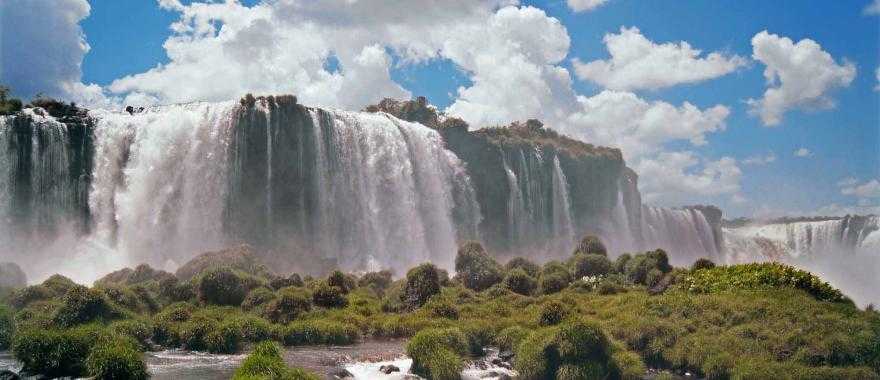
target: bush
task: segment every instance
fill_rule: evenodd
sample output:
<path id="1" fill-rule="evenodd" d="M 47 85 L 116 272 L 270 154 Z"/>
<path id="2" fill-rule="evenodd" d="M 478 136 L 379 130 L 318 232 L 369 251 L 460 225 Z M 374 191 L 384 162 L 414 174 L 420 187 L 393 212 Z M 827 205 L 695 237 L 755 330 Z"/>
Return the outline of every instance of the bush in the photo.
<path id="1" fill-rule="evenodd" d="M 531 334 L 521 342 L 518 348 L 514 364 L 523 379 L 595 379 L 608 378 L 612 371 L 611 350 L 608 339 L 597 324 L 576 320 L 555 327 L 539 330 Z"/>
<path id="2" fill-rule="evenodd" d="M 134 312 L 139 313 L 150 311 L 150 307 L 143 302 L 142 301 L 140 296 L 130 289 L 119 286 L 112 285 L 97 289 L 109 300 L 114 304 Z"/>
<path id="3" fill-rule="evenodd" d="M 609 273 L 613 270 L 613 265 L 609 259 L 606 256 L 597 254 L 588 254 L 576 253 L 569 261 L 569 265 L 575 278 L 579 279 L 586 276 L 603 276 Z"/>
<path id="4" fill-rule="evenodd" d="M 692 265 L 690 270 L 695 271 L 703 269 L 710 269 L 715 267 L 716 265 L 711 260 L 704 258 L 698 258 Z"/>
<path id="5" fill-rule="evenodd" d="M 556 293 L 566 288 L 570 284 L 571 280 L 569 275 L 556 272 L 542 274 L 539 280 L 539 290 L 541 294 L 547 295 Z"/>
<path id="6" fill-rule="evenodd" d="M 192 284 L 188 282 L 182 282 L 173 277 L 164 279 L 159 282 L 159 295 L 170 302 L 182 302 L 191 300 L 196 297 L 195 290 Z"/>
<path id="7" fill-rule="evenodd" d="M 404 305 L 411 310 L 422 306 L 434 295 L 440 293 L 440 281 L 437 268 L 432 264 L 426 263 L 409 270 L 407 274 L 403 290 L 399 296 Z"/>
<path id="8" fill-rule="evenodd" d="M 525 258 L 521 257 L 516 257 L 507 262 L 505 269 L 509 272 L 515 269 L 520 269 L 524 270 L 527 274 L 533 277 L 537 277 L 540 273 L 540 266 L 529 260 Z"/>
<path id="9" fill-rule="evenodd" d="M 539 314 L 538 324 L 541 326 L 550 326 L 558 324 L 564 320 L 568 313 L 566 306 L 557 301 L 551 301 L 542 305 Z"/>
<path id="10" fill-rule="evenodd" d="M 298 273 L 294 273 L 289 276 L 285 278 L 283 277 L 277 277 L 273 278 L 270 282 L 270 287 L 275 290 L 279 290 L 286 287 L 301 287 L 305 285 L 302 279 Z"/>
<path id="11" fill-rule="evenodd" d="M 51 291 L 54 296 L 59 297 L 64 295 L 71 289 L 80 286 L 68 278 L 59 274 L 55 274 L 50 277 L 41 284 Z"/>
<path id="12" fill-rule="evenodd" d="M 614 271 L 621 274 L 625 273 L 627 264 L 633 257 L 628 253 L 624 253 L 617 257 L 614 263 Z"/>
<path id="13" fill-rule="evenodd" d="M 240 276 L 230 268 L 223 267 L 219 268 L 210 269 L 204 272 L 199 280 L 198 291 L 199 299 L 206 304 L 236 306 L 240 306 L 247 293 L 247 289 Z"/>
<path id="14" fill-rule="evenodd" d="M 537 287 L 537 281 L 524 270 L 525 269 L 517 268 L 510 271 L 504 279 L 504 284 L 506 288 L 515 293 L 528 296 L 532 294 Z"/>
<path id="15" fill-rule="evenodd" d="M 348 302 L 345 296 L 345 291 L 337 286 L 331 286 L 324 282 L 321 282 L 315 286 L 312 294 L 312 298 L 314 305 L 329 308 L 341 308 L 347 306 Z"/>
<path id="16" fill-rule="evenodd" d="M 365 274 L 359 279 L 358 284 L 361 287 L 367 287 L 372 288 L 378 290 L 385 290 L 391 285 L 392 281 L 392 273 L 387 270 L 376 272 L 369 272 Z"/>
<path id="17" fill-rule="evenodd" d="M 521 341 L 529 335 L 529 330 L 526 329 L 520 326 L 511 326 L 500 331 L 496 336 L 494 342 L 500 351 L 512 351 L 516 349 Z"/>
<path id="18" fill-rule="evenodd" d="M 664 250 L 658 249 L 658 250 L 637 254 L 625 264 L 625 273 L 628 279 L 633 283 L 651 286 L 662 277 L 656 273 L 664 274 L 670 272 L 672 269 L 668 262 L 668 258 Z M 651 277 L 653 283 L 649 283 L 649 274 L 654 269 L 658 270 Z"/>
<path id="19" fill-rule="evenodd" d="M 319 380 L 320 378 L 316 375 L 300 368 L 290 368 L 286 366 L 281 355 L 281 351 L 275 343 L 270 341 L 265 341 L 255 346 L 254 351 L 243 361 L 241 366 L 236 371 L 232 380 L 253 380 L 257 379 L 274 380 Z"/>
<path id="20" fill-rule="evenodd" d="M 441 299 L 438 295 L 430 299 L 425 305 L 424 307 L 429 310 L 430 315 L 437 318 L 443 318 L 455 320 L 459 319 L 459 311 L 451 302 Z"/>
<path id="21" fill-rule="evenodd" d="M 327 280 L 327 284 L 339 288 L 344 294 L 348 294 L 348 293 L 357 286 L 356 281 L 353 277 L 349 276 L 338 270 L 334 270 L 328 277 Z"/>
<path id="22" fill-rule="evenodd" d="M 119 312 L 112 307 L 107 301 L 101 292 L 78 285 L 69 290 L 62 298 L 62 304 L 53 317 L 53 323 L 59 326 L 66 327 L 93 321 L 103 321 L 113 319 L 121 316 Z"/>
<path id="23" fill-rule="evenodd" d="M 414 374 L 437 380 L 458 380 L 464 365 L 462 356 L 467 354 L 468 350 L 467 337 L 459 330 L 454 328 L 446 329 L 438 329 L 432 328 L 420 331 L 407 343 L 406 354 L 413 359 L 411 370 Z"/>
<path id="24" fill-rule="evenodd" d="M 455 261 L 455 269 L 458 277 L 467 288 L 477 291 L 482 291 L 500 282 L 503 277 L 501 267 L 484 249 L 478 242 L 467 242 L 459 248 Z"/>
<path id="25" fill-rule="evenodd" d="M 12 312 L 4 306 L 0 304 L 0 350 L 7 350 L 11 344 L 13 335 L 14 327 L 14 322 Z"/>
<path id="26" fill-rule="evenodd" d="M 248 315 L 235 318 L 227 322 L 237 330 L 244 341 L 253 342 L 258 342 L 270 339 L 273 337 L 274 329 L 273 325 L 264 319 L 253 316 Z"/>
<path id="27" fill-rule="evenodd" d="M 140 380 L 149 378 L 145 362 L 136 342 L 126 337 L 113 336 L 101 338 L 91 351 L 86 360 L 88 372 L 95 380 Z"/>
<path id="28" fill-rule="evenodd" d="M 250 311 L 255 309 L 276 299 L 277 297 L 275 293 L 271 290 L 265 287 L 261 287 L 250 291 L 241 304 L 242 309 Z"/>
<path id="29" fill-rule="evenodd" d="M 22 371 L 34 374 L 43 375 L 51 378 L 60 377 L 80 377 L 86 374 L 86 359 L 98 336 L 97 326 L 88 325 L 66 330 L 36 328 L 31 328 L 17 333 L 13 341 L 13 350 L 15 357 L 22 363 Z"/>
<path id="30" fill-rule="evenodd" d="M 587 235 L 582 238 L 578 244 L 573 254 L 595 254 L 605 256 L 607 257 L 607 249 L 597 236 L 591 235 Z"/>
<path id="31" fill-rule="evenodd" d="M 264 316 L 274 323 L 286 324 L 303 314 L 310 311 L 312 306 L 311 302 L 312 298 L 305 289 L 286 288 L 279 292 L 279 296 L 275 299 L 267 304 L 264 311 Z M 333 302 L 339 302 L 338 300 Z"/>
<path id="32" fill-rule="evenodd" d="M 14 291 L 9 302 L 11 306 L 17 309 L 22 309 L 34 302 L 46 300 L 53 298 L 55 296 L 54 292 L 45 286 L 41 285 L 33 285 Z"/>
<path id="33" fill-rule="evenodd" d="M 145 321 L 134 319 L 127 319 L 114 322 L 109 326 L 111 332 L 118 336 L 127 337 L 132 339 L 139 343 L 141 348 L 147 348 L 153 333 L 153 330 L 151 324 Z"/>
<path id="34" fill-rule="evenodd" d="M 297 321 L 292 323 L 285 328 L 283 332 L 283 341 L 286 346 L 313 345 L 323 344 L 336 345 L 346 345 L 355 343 L 359 337 L 358 331 L 350 325 L 337 322 L 327 321 L 309 320 L 311 321 Z"/>
<path id="35" fill-rule="evenodd" d="M 763 289 L 783 287 L 799 289 L 808 293 L 819 300 L 825 301 L 850 303 L 851 301 L 838 290 L 810 273 L 790 266 L 778 263 L 753 263 L 747 264 L 718 267 L 696 271 L 682 280 L 684 288 L 696 293 L 712 293 L 726 290 L 741 289 Z"/>

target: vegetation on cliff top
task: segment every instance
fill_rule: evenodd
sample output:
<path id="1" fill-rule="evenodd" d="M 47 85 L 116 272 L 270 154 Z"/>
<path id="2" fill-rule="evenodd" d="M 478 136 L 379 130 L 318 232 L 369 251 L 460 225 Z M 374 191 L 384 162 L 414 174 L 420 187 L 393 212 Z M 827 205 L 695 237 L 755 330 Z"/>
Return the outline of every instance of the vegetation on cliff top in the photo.
<path id="1" fill-rule="evenodd" d="M 604 255 L 601 242 L 586 238 L 569 260 L 538 264 L 519 257 L 502 266 L 476 242 L 463 245 L 456 261 L 458 272 L 452 279 L 430 263 L 411 269 L 405 278 L 393 280 L 389 272 L 373 272 L 359 277 L 337 271 L 323 278 L 272 275 L 252 252 L 222 253 L 213 257 L 236 259 L 200 264 L 201 272 L 176 276 L 144 266 L 112 273 L 88 289 L 60 276 L 13 292 L 0 312 L 0 348 L 9 345 L 28 373 L 50 376 L 93 376 L 97 378 L 144 378 L 142 351 L 158 346 L 221 353 L 242 352 L 257 346 L 236 374 L 237 379 L 312 379 L 315 375 L 284 365 L 276 345 L 350 344 L 365 338 L 412 337 L 407 347 L 415 372 L 436 379 L 455 378 L 466 362 L 488 345 L 513 353 L 512 365 L 525 379 L 602 377 L 612 379 L 639 379 L 648 367 L 692 373 L 711 379 L 742 378 L 822 378 L 867 379 L 880 377 L 880 315 L 872 310 L 861 311 L 840 293 L 811 274 L 778 264 L 716 266 L 703 259 L 691 269 L 672 268 L 663 250 L 624 255 L 612 261 Z"/>

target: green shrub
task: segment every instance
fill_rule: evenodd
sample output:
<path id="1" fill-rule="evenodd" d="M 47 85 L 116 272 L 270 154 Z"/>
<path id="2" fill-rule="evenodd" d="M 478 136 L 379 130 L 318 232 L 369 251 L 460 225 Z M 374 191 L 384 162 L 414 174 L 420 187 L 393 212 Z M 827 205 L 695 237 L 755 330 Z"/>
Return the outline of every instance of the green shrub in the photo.
<path id="1" fill-rule="evenodd" d="M 121 286 L 113 285 L 102 287 L 97 289 L 104 294 L 105 298 L 112 302 L 113 304 L 137 313 L 149 312 L 151 308 L 142 301 L 140 296 L 130 289 Z"/>
<path id="2" fill-rule="evenodd" d="M 327 308 L 343 308 L 349 303 L 345 297 L 345 291 L 341 288 L 337 286 L 332 286 L 322 281 L 314 287 L 312 294 L 312 300 L 314 305 Z"/>
<path id="3" fill-rule="evenodd" d="M 17 309 L 22 309 L 34 302 L 48 300 L 56 296 L 54 292 L 45 286 L 41 285 L 33 285 L 14 291 L 9 302 L 11 306 Z"/>
<path id="4" fill-rule="evenodd" d="M 116 321 L 109 325 L 110 330 L 114 335 L 130 338 L 139 343 L 141 348 L 147 348 L 153 333 L 153 329 L 151 324 L 145 321 L 137 319 L 128 319 L 124 320 Z"/>
<path id="5" fill-rule="evenodd" d="M 811 273 L 786 265 L 778 263 L 753 263 L 747 264 L 718 267 L 696 271 L 683 279 L 683 287 L 693 292 L 700 293 L 709 293 L 737 289 L 764 289 L 784 287 L 803 290 L 819 300 L 834 302 L 851 302 L 841 292 Z"/>
<path id="6" fill-rule="evenodd" d="M 715 263 L 708 259 L 704 258 L 698 258 L 692 265 L 690 270 L 695 271 L 703 269 L 710 269 L 716 267 Z"/>
<path id="7" fill-rule="evenodd" d="M 465 335 L 468 345 L 468 352 L 473 356 L 482 356 L 484 353 L 484 348 L 492 344 L 495 338 L 496 332 L 497 332 L 489 322 L 479 319 L 468 320 L 456 325 Z"/>
<path id="8" fill-rule="evenodd" d="M 346 345 L 355 343 L 359 337 L 358 331 L 352 326 L 339 322 L 310 320 L 312 321 L 297 321 L 292 323 L 285 328 L 283 334 L 283 341 L 286 346 L 315 345 L 321 344 L 340 345 Z"/>
<path id="9" fill-rule="evenodd" d="M 523 379 L 597 379 L 608 378 L 614 368 L 611 358 L 611 348 L 607 337 L 597 324 L 579 320 L 575 320 L 557 326 L 536 331 L 531 334 L 520 343 L 517 352 L 514 365 Z"/>
<path id="10" fill-rule="evenodd" d="M 240 306 L 247 293 L 247 289 L 242 277 L 230 268 L 223 267 L 210 269 L 202 273 L 198 283 L 198 295 L 200 300 L 206 304 L 236 306 Z"/>
<path id="11" fill-rule="evenodd" d="M 582 238 L 575 249 L 573 255 L 580 254 L 596 254 L 604 256 L 607 256 L 607 249 L 598 237 L 593 235 L 587 235 Z"/>
<path id="12" fill-rule="evenodd" d="M 281 355 L 281 351 L 275 343 L 270 341 L 265 341 L 255 346 L 254 351 L 243 361 L 241 365 L 236 371 L 232 380 L 253 380 L 257 379 L 270 380 L 320 380 L 318 376 L 301 368 L 290 368 L 286 366 Z"/>
<path id="13" fill-rule="evenodd" d="M 273 325 L 264 319 L 249 315 L 238 317 L 232 319 L 227 322 L 237 330 L 244 341 L 253 342 L 259 342 L 273 338 L 274 329 Z"/>
<path id="14" fill-rule="evenodd" d="M 328 285 L 337 287 L 344 293 L 342 294 L 347 294 L 353 289 L 357 286 L 357 282 L 355 278 L 342 272 L 338 270 L 334 270 L 328 277 L 327 282 Z"/>
<path id="15" fill-rule="evenodd" d="M 392 281 L 392 273 L 387 270 L 383 270 L 378 272 L 369 272 L 363 275 L 358 281 L 358 286 L 363 287 L 369 287 L 378 290 L 385 290 L 391 285 Z"/>
<path id="16" fill-rule="evenodd" d="M 464 364 L 462 358 L 468 351 L 467 337 L 459 330 L 454 328 L 446 329 L 438 329 L 432 328 L 420 331 L 407 343 L 406 353 L 413 360 L 411 371 L 416 374 L 432 379 L 453 380 L 459 379 Z"/>
<path id="17" fill-rule="evenodd" d="M 613 269 L 613 265 L 610 260 L 606 256 L 598 254 L 590 254 L 576 253 L 569 261 L 569 265 L 575 278 L 578 279 L 587 276 L 602 276 L 610 273 Z"/>
<path id="18" fill-rule="evenodd" d="M 86 325 L 65 330 L 38 328 L 30 328 L 17 332 L 13 340 L 13 351 L 15 356 L 22 364 L 22 370 L 29 373 L 43 375 L 51 378 L 58 377 L 80 377 L 86 374 L 86 360 L 99 335 L 97 327 L 93 325 Z"/>
<path id="19" fill-rule="evenodd" d="M 624 274 L 626 271 L 626 266 L 628 262 L 633 258 L 629 253 L 624 253 L 617 257 L 614 263 L 614 271 L 618 273 Z"/>
<path id="20" fill-rule="evenodd" d="M 487 253 L 480 243 L 474 242 L 465 242 L 459 249 L 455 261 L 455 269 L 458 277 L 467 288 L 477 291 L 482 291 L 502 281 L 503 275 L 500 265 Z"/>
<path id="21" fill-rule="evenodd" d="M 221 323 L 217 328 L 209 333 L 205 338 L 205 342 L 208 352 L 224 354 L 230 354 L 238 352 L 243 338 L 241 328 L 234 320 Z"/>
<path id="22" fill-rule="evenodd" d="M 537 281 L 524 270 L 525 269 L 517 268 L 510 271 L 504 279 L 504 286 L 511 291 L 518 294 L 527 296 L 532 294 L 537 287 Z"/>
<path id="23" fill-rule="evenodd" d="M 269 284 L 272 289 L 277 290 L 288 287 L 301 287 L 305 285 L 302 279 L 298 273 L 294 273 L 286 277 L 276 277 L 271 280 Z"/>
<path id="24" fill-rule="evenodd" d="M 538 324 L 541 326 L 550 326 L 558 324 L 564 320 L 568 313 L 567 307 L 558 301 L 551 301 L 542 305 L 539 313 Z"/>
<path id="25" fill-rule="evenodd" d="M 570 275 L 557 272 L 551 272 L 549 273 L 543 273 L 539 279 L 539 293 L 546 295 L 556 293 L 566 288 L 571 282 Z"/>
<path id="26" fill-rule="evenodd" d="M 651 286 L 661 279 L 663 274 L 670 272 L 672 269 L 668 262 L 668 258 L 664 250 L 658 249 L 658 250 L 637 254 L 625 264 L 625 273 L 629 281 L 633 283 Z M 649 284 L 649 274 L 652 281 Z M 656 270 L 652 275 L 651 270 Z"/>
<path id="27" fill-rule="evenodd" d="M 196 297 L 195 290 L 192 284 L 188 282 L 183 282 L 173 277 L 169 278 L 165 278 L 159 282 L 159 295 L 170 302 L 183 302 L 191 300 Z"/>
<path id="28" fill-rule="evenodd" d="M 104 321 L 117 318 L 122 315 L 109 304 L 101 292 L 78 285 L 69 290 L 62 298 L 62 304 L 53 317 L 53 323 L 63 327 L 68 327 L 93 321 Z"/>
<path id="29" fill-rule="evenodd" d="M 58 274 L 56 274 L 51 276 L 41 284 L 45 287 L 50 290 L 55 297 L 59 297 L 64 295 L 71 289 L 80 286 L 68 278 Z"/>
<path id="30" fill-rule="evenodd" d="M 408 271 L 403 289 L 400 294 L 400 298 L 404 306 L 411 310 L 420 307 L 426 303 L 430 297 L 440 292 L 440 282 L 437 268 L 432 264 L 426 263 L 418 266 Z"/>
<path id="31" fill-rule="evenodd" d="M 0 305 L 0 350 L 7 350 L 10 346 L 12 342 L 13 335 L 14 329 L 14 319 L 12 313 L 8 308 L 3 305 Z"/>
<path id="32" fill-rule="evenodd" d="M 100 338 L 89 354 L 86 361 L 88 373 L 96 380 L 141 380 L 149 378 L 145 362 L 136 342 L 127 337 L 110 336 Z"/>
<path id="33" fill-rule="evenodd" d="M 512 351 L 516 349 L 521 341 L 528 336 L 530 331 L 520 326 L 511 326 L 500 331 L 496 336 L 494 342 L 500 351 Z"/>
<path id="34" fill-rule="evenodd" d="M 529 276 L 536 277 L 540 274 L 541 269 L 540 266 L 529 260 L 525 258 L 521 257 L 516 257 L 507 262 L 505 268 L 508 272 L 512 271 L 516 269 L 521 269 L 525 271 Z"/>
<path id="35" fill-rule="evenodd" d="M 459 319 L 459 311 L 452 303 L 447 300 L 441 299 L 438 295 L 430 299 L 424 306 L 429 312 L 431 316 L 438 318 L 443 318 L 455 320 Z"/>
<path id="36" fill-rule="evenodd" d="M 310 311 L 312 307 L 312 298 L 305 289 L 289 288 L 285 288 L 280 291 L 278 297 L 267 304 L 263 314 L 266 318 L 274 323 L 286 324 L 303 314 Z M 332 304 L 337 304 L 341 301 L 336 300 L 332 300 Z M 327 300 L 327 296 L 322 296 L 321 300 Z"/>
<path id="37" fill-rule="evenodd" d="M 218 323 L 213 319 L 207 318 L 203 316 L 194 316 L 193 318 L 181 324 L 179 328 L 180 340 L 180 345 L 187 350 L 196 351 L 209 351 L 208 335 L 218 329 Z"/>
<path id="38" fill-rule="evenodd" d="M 275 292 L 265 287 L 260 287 L 250 291 L 241 304 L 242 309 L 250 311 L 264 305 L 277 298 Z"/>

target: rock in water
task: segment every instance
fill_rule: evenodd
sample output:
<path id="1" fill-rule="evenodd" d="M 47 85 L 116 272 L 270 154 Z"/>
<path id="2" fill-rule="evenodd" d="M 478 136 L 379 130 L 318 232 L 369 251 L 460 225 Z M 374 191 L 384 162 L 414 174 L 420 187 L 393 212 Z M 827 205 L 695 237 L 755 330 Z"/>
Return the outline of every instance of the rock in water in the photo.
<path id="1" fill-rule="evenodd" d="M 4 263 L 0 263 L 0 287 L 20 288 L 27 285 L 27 278 L 25 274 L 17 264 L 9 262 Z"/>
<path id="2" fill-rule="evenodd" d="M 380 372 L 387 374 L 391 374 L 393 372 L 399 372 L 400 368 L 392 364 L 388 364 L 390 365 L 382 365 L 380 368 Z"/>
<path id="3" fill-rule="evenodd" d="M 0 371 L 0 380 L 20 380 L 21 378 L 19 375 L 12 371 L 8 370 L 4 370 Z"/>

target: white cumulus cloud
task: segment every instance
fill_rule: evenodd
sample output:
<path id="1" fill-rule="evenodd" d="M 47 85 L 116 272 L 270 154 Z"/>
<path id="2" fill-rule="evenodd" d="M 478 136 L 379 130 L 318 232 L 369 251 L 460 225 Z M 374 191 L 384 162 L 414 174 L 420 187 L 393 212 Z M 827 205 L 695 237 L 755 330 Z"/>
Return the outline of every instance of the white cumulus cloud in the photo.
<path id="1" fill-rule="evenodd" d="M 0 3 L 0 82 L 11 87 L 15 95 L 28 99 L 40 93 L 49 96 L 74 101 L 85 105 L 94 106 L 106 105 L 107 101 L 101 88 L 94 84 L 85 84 L 81 82 L 82 74 L 81 65 L 83 58 L 90 49 L 79 23 L 89 15 L 91 6 L 84 0 L 5 0 Z"/>
<path id="2" fill-rule="evenodd" d="M 856 76 L 856 66 L 845 60 L 841 65 L 814 40 L 804 39 L 796 43 L 788 38 L 762 31 L 758 33 L 752 38 L 753 58 L 766 65 L 764 74 L 768 87 L 761 99 L 748 99 L 752 114 L 758 115 L 765 126 L 775 126 L 782 122 L 784 113 L 792 109 L 828 109 L 834 107 L 834 102 L 829 93 L 836 88 L 847 87 Z"/>
<path id="3" fill-rule="evenodd" d="M 590 11 L 599 7 L 607 3 L 610 0 L 567 0 L 567 4 L 570 9 L 575 12 L 579 12 Z"/>
<path id="4" fill-rule="evenodd" d="M 732 202 L 739 203 L 745 199 L 740 193 L 742 172 L 735 159 L 728 157 L 723 157 L 718 160 L 712 161 L 702 159 L 693 152 L 687 151 L 680 152 L 663 152 L 652 158 L 640 160 L 634 167 L 639 174 L 644 183 L 640 184 L 644 199 L 649 203 L 670 204 L 681 204 L 693 202 L 694 195 L 708 197 L 729 195 Z"/>
<path id="5" fill-rule="evenodd" d="M 794 156 L 799 157 L 809 157 L 813 154 L 809 149 L 801 147 L 793 152 Z"/>
<path id="6" fill-rule="evenodd" d="M 842 187 L 841 192 L 844 195 L 850 195 L 862 198 L 880 198 L 880 180 L 876 179 L 873 179 L 860 184 L 855 183 Z"/>
<path id="7" fill-rule="evenodd" d="M 702 52 L 684 41 L 676 43 L 656 43 L 646 38 L 637 27 L 629 28 L 621 27 L 619 34 L 606 34 L 603 40 L 611 57 L 607 60 L 597 60 L 584 63 L 577 59 L 573 60 L 574 71 L 579 79 L 592 81 L 607 88 L 619 90 L 656 89 L 682 84 L 699 82 L 726 75 L 747 64 L 747 59 L 738 56 L 713 52 L 701 57 Z"/>
<path id="8" fill-rule="evenodd" d="M 880 0 L 872 0 L 863 10 L 863 14 L 866 15 L 880 15 Z"/>
<path id="9" fill-rule="evenodd" d="M 757 155 L 749 156 L 741 162 L 746 165 L 766 165 L 772 163 L 776 161 L 777 157 L 773 151 L 765 155 Z"/>

